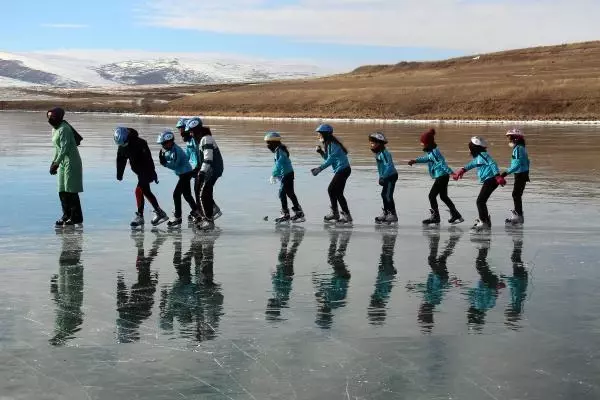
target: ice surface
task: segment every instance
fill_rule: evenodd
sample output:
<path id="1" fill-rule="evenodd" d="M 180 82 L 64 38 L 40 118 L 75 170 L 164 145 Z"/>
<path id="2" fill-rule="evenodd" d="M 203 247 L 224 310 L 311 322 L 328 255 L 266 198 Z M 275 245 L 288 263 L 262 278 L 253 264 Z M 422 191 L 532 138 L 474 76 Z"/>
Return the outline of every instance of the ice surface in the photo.
<path id="1" fill-rule="evenodd" d="M 91 399 L 137 398 L 258 399 L 488 399 L 598 399 L 600 304 L 595 299 L 600 280 L 599 268 L 598 163 L 599 131 L 594 127 L 534 127 L 526 131 L 534 174 L 525 194 L 526 227 L 505 230 L 502 221 L 511 204 L 510 187 L 499 189 L 489 200 L 494 226 L 491 236 L 472 236 L 468 231 L 478 187 L 471 177 L 450 186 L 450 194 L 468 221 L 457 229 L 423 230 L 418 223 L 428 210 L 427 195 L 431 181 L 422 167 L 406 167 L 401 161 L 419 155 L 418 124 L 385 127 L 401 175 L 396 194 L 401 221 L 397 228 L 376 229 L 371 222 L 380 207 L 373 160 L 365 136 L 380 125 L 337 124 L 336 129 L 352 153 L 353 170 L 346 193 L 356 221 L 354 229 L 326 229 L 319 220 L 327 210 L 327 172 L 313 178 L 307 170 L 317 163 L 312 123 L 208 120 L 225 157 L 225 173 L 215 192 L 224 214 L 215 233 L 202 236 L 185 227 L 179 232 L 155 231 L 131 232 L 128 225 L 134 209 L 134 176 L 128 171 L 123 182 L 115 181 L 115 154 L 111 128 L 118 124 L 134 125 L 152 144 L 155 133 L 176 120 L 67 114 L 68 119 L 85 136 L 80 149 L 85 164 L 84 231 L 55 233 L 52 224 L 59 211 L 54 178 L 46 173 L 52 152 L 43 113 L 0 113 L 0 195 L 4 211 L 0 223 L 0 394 L 6 398 Z M 278 214 L 277 188 L 268 184 L 272 155 L 262 143 L 262 132 L 275 128 L 282 132 L 296 166 L 297 192 L 309 219 L 302 227 L 277 229 L 261 217 Z M 437 140 L 453 168 L 468 160 L 465 142 L 476 132 L 492 141 L 491 153 L 502 166 L 508 163 L 510 155 L 501 127 L 441 127 Z M 159 166 L 159 184 L 152 187 L 167 210 L 175 178 Z"/>

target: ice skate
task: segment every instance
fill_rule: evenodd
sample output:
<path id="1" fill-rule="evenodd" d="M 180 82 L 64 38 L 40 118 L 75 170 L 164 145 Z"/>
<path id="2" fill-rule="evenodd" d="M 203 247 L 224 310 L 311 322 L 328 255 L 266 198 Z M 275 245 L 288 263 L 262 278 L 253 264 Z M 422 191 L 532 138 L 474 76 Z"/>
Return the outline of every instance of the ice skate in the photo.
<path id="1" fill-rule="evenodd" d="M 289 212 L 289 211 L 282 210 L 281 213 L 280 217 L 279 217 L 275 219 L 275 223 L 279 225 L 280 224 L 289 224 L 290 220 L 291 222 L 291 218 Z"/>
<path id="2" fill-rule="evenodd" d="M 306 219 L 305 218 L 304 212 L 300 209 L 294 209 L 293 207 L 294 214 L 291 220 L 294 223 L 298 223 L 305 222 Z"/>
<path id="3" fill-rule="evenodd" d="M 434 225 L 439 225 L 441 221 L 440 214 L 439 216 L 439 211 L 431 209 L 430 210 L 430 217 L 422 221 L 422 224 L 427 226 Z"/>
<path id="4" fill-rule="evenodd" d="M 387 211 L 384 209 L 382 209 L 382 214 L 379 216 L 375 217 L 374 222 L 377 224 L 382 224 L 386 222 L 386 219 L 388 215 L 388 211 Z"/>
<path id="5" fill-rule="evenodd" d="M 340 217 L 339 212 L 336 210 L 330 210 L 332 211 L 328 214 L 324 216 L 323 221 L 326 223 L 334 223 L 338 221 L 339 221 Z"/>
<path id="6" fill-rule="evenodd" d="M 168 215 L 161 209 L 157 210 L 153 210 L 153 217 L 151 221 L 152 226 L 157 226 L 169 220 Z"/>

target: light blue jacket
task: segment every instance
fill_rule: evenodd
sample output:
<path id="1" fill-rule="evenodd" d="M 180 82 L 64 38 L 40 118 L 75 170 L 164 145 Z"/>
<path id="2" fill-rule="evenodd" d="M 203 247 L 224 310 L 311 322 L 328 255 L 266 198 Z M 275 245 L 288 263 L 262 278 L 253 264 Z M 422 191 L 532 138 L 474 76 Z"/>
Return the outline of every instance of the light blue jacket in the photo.
<path id="1" fill-rule="evenodd" d="M 195 140 L 196 139 L 190 138 L 191 139 L 187 142 L 185 151 L 188 157 L 189 162 L 192 168 L 192 169 L 196 169 L 199 165 L 199 151 L 198 146 Z"/>
<path id="2" fill-rule="evenodd" d="M 377 153 L 376 158 L 377 166 L 379 177 L 384 179 L 394 175 L 397 175 L 397 171 L 394 164 L 391 153 L 385 148 L 381 152 Z"/>
<path id="3" fill-rule="evenodd" d="M 350 166 L 347 154 L 344 151 L 341 146 L 334 142 L 331 142 L 325 146 L 325 149 L 322 155 L 325 161 L 320 167 L 323 170 L 331 166 L 332 166 L 334 174 L 341 171 Z"/>
<path id="4" fill-rule="evenodd" d="M 525 146 L 521 145 L 517 145 L 513 148 L 511 164 L 506 172 L 507 174 L 520 173 L 524 173 L 529 171 L 530 163 L 528 156 L 528 153 Z"/>
<path id="5" fill-rule="evenodd" d="M 276 149 L 274 159 L 274 165 L 272 171 L 272 176 L 282 178 L 289 173 L 293 172 L 293 169 L 291 161 L 287 153 L 283 150 L 281 146 Z"/>
<path id="6" fill-rule="evenodd" d="M 188 159 L 187 153 L 176 144 L 169 150 L 163 152 L 164 156 L 166 160 L 166 167 L 174 171 L 178 176 L 186 173 L 192 171 L 192 168 Z"/>
<path id="7" fill-rule="evenodd" d="M 487 152 L 482 152 L 464 167 L 465 170 L 468 171 L 474 168 L 478 169 L 477 173 L 480 182 L 482 183 L 489 179 L 499 175 L 499 169 L 496 162 L 493 159 Z"/>
<path id="8" fill-rule="evenodd" d="M 440 177 L 452 174 L 452 169 L 448 166 L 444 157 L 437 147 L 425 155 L 417 158 L 414 160 L 418 163 L 428 163 L 428 170 L 431 178 L 436 179 Z"/>

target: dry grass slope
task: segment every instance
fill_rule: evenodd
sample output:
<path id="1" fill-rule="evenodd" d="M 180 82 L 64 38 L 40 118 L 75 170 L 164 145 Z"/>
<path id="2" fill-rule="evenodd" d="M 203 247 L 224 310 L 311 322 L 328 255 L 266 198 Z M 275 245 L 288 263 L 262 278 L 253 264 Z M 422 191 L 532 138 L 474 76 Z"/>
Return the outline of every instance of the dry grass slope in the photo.
<path id="1" fill-rule="evenodd" d="M 91 111 L 117 111 L 212 115 L 303 117 L 384 118 L 511 119 L 596 119 L 600 117 L 600 41 L 517 50 L 431 62 L 404 62 L 392 65 L 363 66 L 349 73 L 317 79 L 241 85 L 188 86 L 165 89 L 133 89 L 108 96 L 100 92 L 71 92 L 69 96 L 58 95 L 70 108 Z M 18 107 L 13 102 L 0 102 L 0 108 L 44 108 L 47 102 L 21 102 Z"/>

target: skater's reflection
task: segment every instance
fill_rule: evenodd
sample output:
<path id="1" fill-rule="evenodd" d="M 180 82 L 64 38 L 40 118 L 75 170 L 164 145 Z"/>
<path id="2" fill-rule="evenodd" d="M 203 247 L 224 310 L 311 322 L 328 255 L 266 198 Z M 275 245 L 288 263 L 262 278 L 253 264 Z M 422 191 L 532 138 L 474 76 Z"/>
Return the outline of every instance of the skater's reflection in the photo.
<path id="1" fill-rule="evenodd" d="M 208 235 L 193 237 L 189 251 L 183 254 L 180 234 L 175 237 L 173 263 L 178 277 L 170 288 L 165 286 L 161 291 L 160 312 L 160 324 L 162 329 L 173 333 L 175 326 L 175 321 L 179 324 L 179 334 L 199 342 L 217 338 L 220 319 L 223 314 L 223 294 L 219 284 L 214 283 L 214 248 L 215 242 L 219 235 L 219 231 L 211 231 Z M 191 269 L 192 259 L 196 261 L 193 275 Z"/>
<path id="2" fill-rule="evenodd" d="M 61 253 L 59 257 L 59 274 L 51 277 L 50 291 L 56 304 L 56 314 L 54 335 L 49 341 L 51 345 L 60 346 L 64 345 L 68 340 L 75 338 L 75 334 L 81 329 L 80 327 L 83 321 L 83 313 L 81 309 L 83 301 L 83 289 L 84 285 L 83 276 L 83 266 L 81 262 L 82 247 L 83 241 L 82 233 L 73 233 L 59 232 L 62 242 Z"/>
<path id="3" fill-rule="evenodd" d="M 344 260 L 352 231 L 350 230 L 338 230 L 334 228 L 329 232 L 330 240 L 330 245 L 328 251 L 328 262 L 332 267 L 334 271 L 330 274 L 318 275 L 313 273 L 313 283 L 316 288 L 315 294 L 317 302 L 317 309 L 316 324 L 323 329 L 327 329 L 331 327 L 333 320 L 332 310 L 345 306 L 350 277 L 350 273 Z"/>
<path id="4" fill-rule="evenodd" d="M 158 272 L 151 273 L 151 265 L 153 261 L 158 254 L 160 246 L 166 241 L 166 235 L 158 233 L 157 234 L 147 255 L 144 246 L 144 231 L 132 233 L 132 236 L 137 252 L 136 263 L 137 277 L 137 281 L 128 288 L 125 282 L 124 275 L 122 271 L 117 272 L 117 310 L 118 314 L 117 325 L 117 341 L 120 343 L 129 343 L 137 341 L 140 339 L 139 327 L 145 320 L 151 316 L 154 303 L 154 297 L 158 280 Z"/>
<path id="5" fill-rule="evenodd" d="M 455 278 L 450 279 L 447 264 L 448 258 L 453 254 L 458 243 L 463 233 L 461 230 L 450 230 L 450 236 L 445 243 L 443 252 L 439 254 L 440 235 L 439 231 L 426 231 L 425 233 L 429 240 L 429 250 L 428 263 L 430 270 L 425 285 L 421 284 L 416 286 L 417 289 L 423 292 L 423 301 L 419 307 L 418 314 L 418 319 L 421 329 L 425 333 L 429 333 L 433 328 L 435 307 L 441 304 L 446 293 L 452 285 L 460 285 L 460 281 Z"/>
<path id="6" fill-rule="evenodd" d="M 503 281 L 490 269 L 487 259 L 491 242 L 490 238 L 484 238 L 474 237 L 472 240 L 478 249 L 475 266 L 480 278 L 475 287 L 468 289 L 468 297 L 470 306 L 467 312 L 467 318 L 469 327 L 476 331 L 480 331 L 485 323 L 485 319 L 487 311 L 495 307 L 499 292 L 505 285 Z"/>
<path id="7" fill-rule="evenodd" d="M 281 239 L 281 243 L 276 270 L 272 274 L 273 296 L 268 301 L 266 311 L 266 319 L 272 321 L 281 319 L 281 308 L 287 308 L 292 286 L 294 271 L 294 261 L 298 248 L 304 237 L 304 228 L 294 226 L 292 229 L 284 228 L 280 229 Z M 293 240 L 290 246 L 290 236 Z"/>
<path id="8" fill-rule="evenodd" d="M 513 250 L 511 255 L 512 267 L 512 277 L 506 277 L 510 292 L 510 301 L 505 311 L 506 325 L 510 328 L 516 330 L 521 328 L 520 322 L 524 307 L 524 304 L 527 296 L 528 278 L 528 273 L 522 260 L 523 242 L 523 233 L 522 228 L 511 228 L 509 230 L 509 234 L 512 238 L 513 244 Z"/>
<path id="9" fill-rule="evenodd" d="M 389 298 L 394 282 L 397 271 L 394 265 L 394 252 L 398 233 L 396 230 L 383 232 L 382 237 L 382 248 L 378 268 L 378 272 L 376 280 L 367 313 L 370 324 L 375 325 L 381 325 L 385 322 L 386 316 L 386 309 Z"/>

